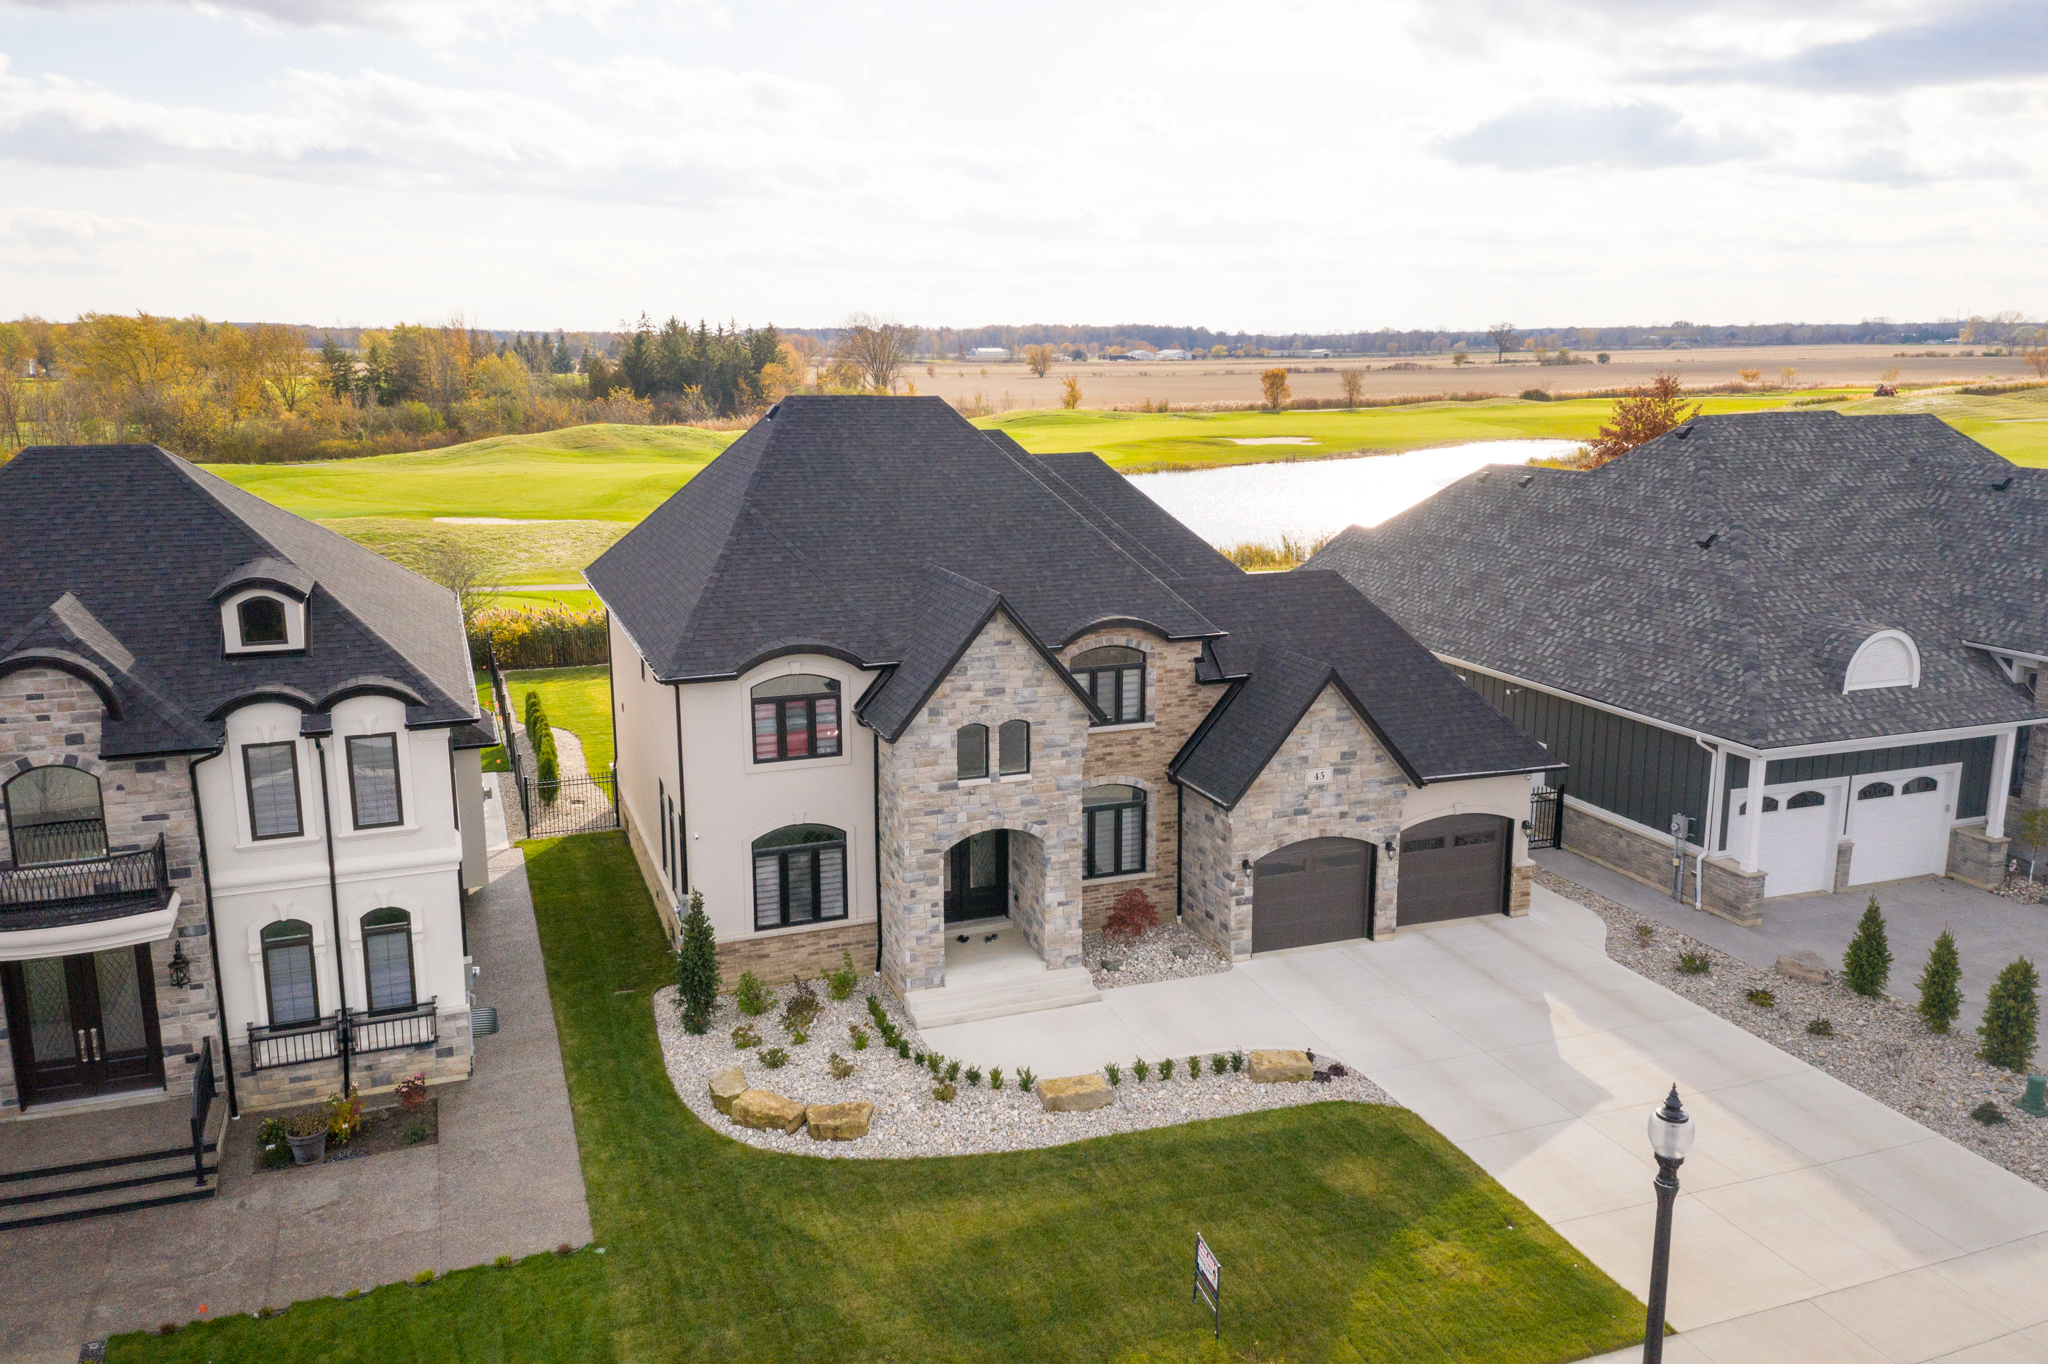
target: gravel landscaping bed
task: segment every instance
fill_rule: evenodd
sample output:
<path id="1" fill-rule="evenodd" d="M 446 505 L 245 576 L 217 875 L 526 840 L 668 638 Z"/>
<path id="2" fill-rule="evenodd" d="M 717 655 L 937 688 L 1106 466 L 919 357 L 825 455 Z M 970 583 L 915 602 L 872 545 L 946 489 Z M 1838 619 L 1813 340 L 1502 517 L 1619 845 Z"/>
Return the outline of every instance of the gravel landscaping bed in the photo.
<path id="1" fill-rule="evenodd" d="M 968 1083 L 963 1070 L 976 1059 L 964 1056 L 953 1102 L 937 1101 L 930 1072 L 884 1048 L 867 1011 L 866 992 L 873 989 L 916 1054 L 924 1046 L 900 1005 L 870 979 L 846 1001 L 836 1002 L 820 992 L 821 1007 L 805 1044 L 793 1044 L 780 1023 L 780 1011 L 794 987 L 776 991 L 776 1008 L 751 1019 L 740 1014 L 730 996 L 720 996 L 707 1034 L 692 1037 L 682 1029 L 674 985 L 655 992 L 653 1007 L 668 1075 L 685 1104 L 708 1125 L 727 1136 L 766 1149 L 821 1157 L 896 1158 L 983 1153 L 1048 1147 L 1099 1136 L 1305 1103 L 1340 1101 L 1392 1104 L 1385 1092 L 1355 1072 L 1323 1082 L 1253 1084 L 1244 1074 L 1213 1075 L 1206 1054 L 1200 1080 L 1186 1079 L 1187 1057 L 1176 1058 L 1173 1079 L 1138 1082 L 1126 1070 L 1109 1106 L 1089 1112 L 1049 1113 L 1006 1072 L 1001 1091 Z M 815 1140 L 802 1128 L 797 1133 L 743 1128 L 715 1109 L 707 1090 L 711 1074 L 739 1063 L 749 1084 L 803 1103 L 871 1102 L 876 1107 L 866 1137 L 844 1142 Z M 736 1049 L 731 1034 L 741 1024 L 751 1025 L 761 1038 L 760 1046 Z M 782 1046 L 790 1059 L 777 1070 L 763 1065 L 762 1054 L 771 1046 Z M 835 1052 L 857 1068 L 847 1079 L 833 1078 L 828 1063 Z M 848 1030 L 858 1023 L 871 1037 L 866 1050 L 854 1051 Z M 1288 1039 L 1246 1039 L 1249 1047 Z M 1317 1056 L 1319 1069 L 1335 1058 Z"/>
<path id="2" fill-rule="evenodd" d="M 1231 970 L 1230 958 L 1190 928 L 1177 921 L 1170 920 L 1144 933 L 1133 944 L 1106 938 L 1100 933 L 1083 934 L 1083 958 L 1097 990 L 1213 974 Z"/>
<path id="3" fill-rule="evenodd" d="M 1837 980 L 1825 985 L 1803 983 L 1742 962 L 1540 867 L 1536 882 L 1598 913 L 1607 924 L 1606 950 L 1609 957 L 1961 1145 L 2042 1186 L 2048 1188 L 2048 1120 L 2031 1117 L 2014 1106 L 2025 1090 L 2026 1077 L 1989 1066 L 1975 1055 L 1980 1040 L 1969 1030 L 1938 1035 L 1928 1030 L 1905 999 L 1860 997 Z M 1921 964 L 1894 961 L 1891 985 L 1910 989 Z M 1679 957 L 1693 952 L 1706 955 L 1709 972 L 1691 976 L 1676 970 Z M 1970 1112 L 1988 1100 L 2008 1119 L 2001 1125 L 1982 1125 Z M 1747 1000 L 1748 991 L 1771 991 L 1775 1003 L 1764 1008 Z M 1824 1017 L 1832 1027 L 1831 1037 L 1808 1034 L 1808 1024 Z M 1639 924 L 1652 929 L 1647 939 L 1637 933 Z"/>
<path id="4" fill-rule="evenodd" d="M 2023 877 L 2011 876 L 1994 893 L 2002 897 L 2023 904 L 2048 904 L 2048 881 L 2037 880 L 2030 882 Z"/>

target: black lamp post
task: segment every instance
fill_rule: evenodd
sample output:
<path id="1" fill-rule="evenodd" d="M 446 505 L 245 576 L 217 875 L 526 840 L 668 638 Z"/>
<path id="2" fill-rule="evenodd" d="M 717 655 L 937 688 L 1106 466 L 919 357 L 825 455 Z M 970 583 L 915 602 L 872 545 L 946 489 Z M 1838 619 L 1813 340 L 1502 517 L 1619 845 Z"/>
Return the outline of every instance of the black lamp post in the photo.
<path id="1" fill-rule="evenodd" d="M 1648 1123 L 1648 1136 L 1660 1171 L 1655 1181 L 1657 1208 L 1651 1284 L 1648 1299 L 1643 1364 L 1661 1364 L 1663 1343 L 1673 1205 L 1679 1188 L 1677 1173 L 1693 1143 L 1697 1131 L 1685 1113 L 1674 1082 L 1662 1109 L 1652 1114 Z"/>

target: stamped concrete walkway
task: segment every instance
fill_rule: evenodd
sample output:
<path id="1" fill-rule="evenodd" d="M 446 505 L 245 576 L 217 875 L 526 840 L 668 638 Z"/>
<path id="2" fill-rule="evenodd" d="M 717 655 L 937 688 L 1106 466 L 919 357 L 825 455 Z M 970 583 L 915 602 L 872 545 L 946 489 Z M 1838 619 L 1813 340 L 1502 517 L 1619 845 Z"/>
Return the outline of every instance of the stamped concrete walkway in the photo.
<path id="1" fill-rule="evenodd" d="M 252 1172 L 255 1117 L 231 1124 L 221 1159 L 221 1193 L 213 1200 L 0 1234 L 0 1360 L 72 1364 L 85 1341 L 170 1321 L 210 1317 L 400 1280 L 426 1268 L 446 1270 L 588 1241 L 591 1235 L 579 1157 L 523 860 L 515 849 L 492 856 L 491 883 L 469 906 L 469 946 L 481 972 L 477 999 L 500 1010 L 502 1032 L 479 1040 L 476 1074 L 468 1081 L 439 1087 L 439 1144 L 303 1170 Z"/>
<path id="2" fill-rule="evenodd" d="M 1463 1149 L 1604 1270 L 1640 1297 L 1646 1294 L 1655 1201 L 1645 1122 L 1674 1079 L 1699 1127 L 1677 1208 L 1669 1318 L 1681 1333 L 1665 1347 L 1670 1364 L 1923 1364 L 2013 1364 L 2048 1360 L 2048 1194 L 1605 957 L 1599 917 L 1539 887 L 1530 917 L 1468 920 L 1401 934 L 1392 942 L 1346 944 L 1259 958 L 1220 975 L 1106 991 L 1100 1003 L 929 1031 L 931 1045 L 982 1064 L 1030 1065 L 1046 1077 L 1092 1070 L 1106 1062 L 1261 1046 L 1312 1047 L 1356 1066 Z"/>

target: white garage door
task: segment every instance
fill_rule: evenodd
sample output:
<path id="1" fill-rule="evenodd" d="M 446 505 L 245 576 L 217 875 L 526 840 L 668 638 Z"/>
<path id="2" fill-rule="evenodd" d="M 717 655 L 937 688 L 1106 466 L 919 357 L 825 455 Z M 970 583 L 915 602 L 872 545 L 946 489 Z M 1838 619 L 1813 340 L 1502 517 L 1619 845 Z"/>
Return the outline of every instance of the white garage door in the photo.
<path id="1" fill-rule="evenodd" d="M 1832 889 L 1838 788 L 1798 786 L 1767 788 L 1763 802 L 1763 820 L 1758 862 L 1767 875 L 1764 894 L 1771 897 Z"/>
<path id="2" fill-rule="evenodd" d="M 1948 841 L 1959 768 L 1888 773 L 1855 778 L 1850 781 L 1848 835 L 1854 842 L 1850 882 L 1856 885 L 1945 873 Z"/>

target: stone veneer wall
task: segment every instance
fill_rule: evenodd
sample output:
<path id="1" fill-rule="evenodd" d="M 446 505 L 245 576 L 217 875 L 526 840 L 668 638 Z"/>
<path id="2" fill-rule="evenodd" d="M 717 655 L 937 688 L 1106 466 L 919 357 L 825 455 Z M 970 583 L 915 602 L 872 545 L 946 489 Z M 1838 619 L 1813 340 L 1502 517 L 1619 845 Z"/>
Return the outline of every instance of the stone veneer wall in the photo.
<path id="1" fill-rule="evenodd" d="M 180 905 L 172 937 L 150 945 L 167 1091 L 174 1096 L 189 1093 L 203 1039 L 211 1035 L 219 1048 L 219 1025 L 189 758 L 102 762 L 98 757 L 104 708 L 98 693 L 86 682 L 57 670 L 34 668 L 0 676 L 0 785 L 31 767 L 58 764 L 79 768 L 99 778 L 111 851 L 143 849 L 164 835 L 171 886 L 180 894 Z M 0 1118 L 19 1113 L 19 1100 L 4 1013 L 0 1013 Z M 181 991 L 169 983 L 168 966 L 176 944 L 182 944 L 191 968 L 191 986 Z M 12 861 L 4 819 L 0 819 L 0 861 Z"/>
<path id="2" fill-rule="evenodd" d="M 424 1074 L 431 1085 L 467 1079 L 473 1070 L 473 1045 L 467 1012 L 441 1012 L 436 1043 L 413 1047 L 360 1054 L 352 1057 L 350 1083 L 365 1097 L 393 1091 L 400 1082 L 416 1074 Z M 276 1067 L 251 1073 L 246 1045 L 236 1045 L 236 1097 L 244 1112 L 303 1106 L 319 1102 L 341 1090 L 341 1069 L 339 1060 Z"/>
<path id="3" fill-rule="evenodd" d="M 1979 889 L 1992 890 L 2003 884 L 2006 873 L 2005 864 L 2011 842 L 2010 838 L 1991 839 L 1980 826 L 1952 826 L 1945 874 Z"/>
<path id="4" fill-rule="evenodd" d="M 894 745 L 878 739 L 884 975 L 898 992 L 942 986 L 945 972 L 943 898 L 946 852 L 963 837 L 998 828 L 1021 830 L 1042 844 L 1044 873 L 1035 932 L 1049 968 L 1073 967 L 1081 961 L 1082 855 L 1079 807 L 1088 741 L 1088 713 L 1073 692 L 1004 613 L 989 622 Z M 989 726 L 992 744 L 1000 723 L 1016 717 L 1032 722 L 1032 768 L 1026 779 L 959 781 L 954 734 L 970 721 Z"/>
<path id="5" fill-rule="evenodd" d="M 856 971 L 864 977 L 874 968 L 877 924 L 873 919 L 824 927 L 760 935 L 718 943 L 717 953 L 723 990 L 729 992 L 736 987 L 741 972 L 750 970 L 766 983 L 779 986 L 800 978 L 813 979 L 842 966 L 842 954 L 851 954 Z"/>
<path id="6" fill-rule="evenodd" d="M 1198 792 L 1189 792 L 1184 836 L 1185 898 L 1187 923 L 1237 960 L 1251 955 L 1253 904 L 1251 879 L 1241 867 L 1285 845 L 1312 838 L 1347 836 L 1377 845 L 1398 835 L 1408 783 L 1398 766 L 1332 686 L 1317 698 L 1234 809 L 1226 812 Z M 1391 934 L 1397 924 L 1398 867 L 1393 859 L 1377 857 L 1374 927 L 1377 935 Z M 1328 783 L 1308 784 L 1306 773 L 1327 767 L 1332 775 Z"/>
<path id="7" fill-rule="evenodd" d="M 1652 837 L 1576 805 L 1563 811 L 1564 848 L 1670 895 L 1672 884 L 1670 837 Z M 1689 903 L 1695 892 L 1696 858 L 1688 854 L 1684 867 L 1683 894 Z"/>
<path id="8" fill-rule="evenodd" d="M 1147 875 L 1087 884 L 1083 893 L 1084 930 L 1098 932 L 1117 897 L 1133 887 L 1144 890 L 1165 919 L 1176 912 L 1180 789 L 1167 779 L 1166 766 L 1226 690 L 1219 686 L 1204 687 L 1195 680 L 1195 664 L 1201 653 L 1200 641 L 1172 641 L 1127 627 L 1083 634 L 1058 652 L 1063 663 L 1088 650 L 1116 644 L 1146 652 L 1146 710 L 1151 729 L 1099 728 L 1090 731 L 1084 769 L 1088 785 L 1111 783 L 1139 785 L 1148 791 Z"/>

